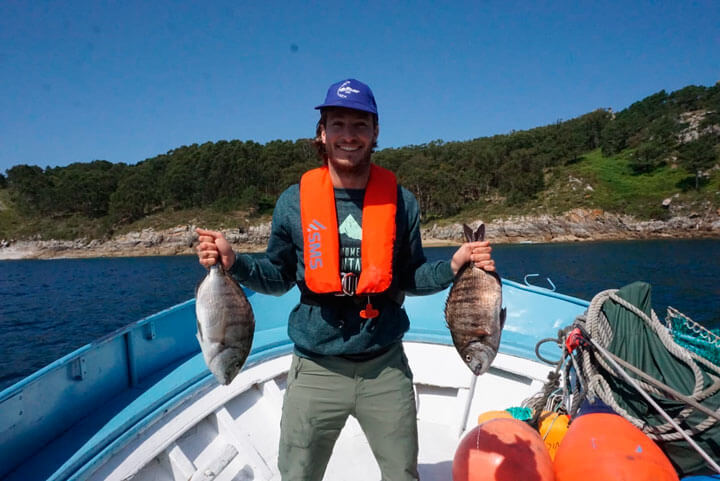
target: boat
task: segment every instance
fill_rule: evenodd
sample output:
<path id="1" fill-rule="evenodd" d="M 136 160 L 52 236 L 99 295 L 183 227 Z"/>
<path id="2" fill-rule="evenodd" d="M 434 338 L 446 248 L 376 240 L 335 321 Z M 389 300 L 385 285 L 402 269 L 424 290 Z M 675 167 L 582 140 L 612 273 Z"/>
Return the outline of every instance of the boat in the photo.
<path id="1" fill-rule="evenodd" d="M 257 319 L 252 351 L 241 373 L 227 386 L 219 385 L 205 366 L 195 335 L 196 325 L 193 299 L 139 320 L 56 361 L 0 393 L 0 478 L 9 480 L 278 480 L 277 459 L 281 407 L 293 345 L 287 336 L 287 314 L 300 298 L 296 288 L 277 298 L 246 290 Z M 553 367 L 537 359 L 536 348 L 540 340 L 553 337 L 587 309 L 589 302 L 540 287 L 503 279 L 503 301 L 508 313 L 500 350 L 490 370 L 476 378 L 462 362 L 453 345 L 442 314 L 447 291 L 428 296 L 407 297 L 404 304 L 412 323 L 404 338 L 404 347 L 413 372 L 418 412 L 420 478 L 426 481 L 451 479 L 453 454 L 464 434 L 477 425 L 478 414 L 515 405 L 541 391 Z M 350 416 L 335 447 L 324 479 L 345 481 L 379 479 L 380 472 L 357 422 Z M 560 357 L 550 348 L 541 357 Z"/>

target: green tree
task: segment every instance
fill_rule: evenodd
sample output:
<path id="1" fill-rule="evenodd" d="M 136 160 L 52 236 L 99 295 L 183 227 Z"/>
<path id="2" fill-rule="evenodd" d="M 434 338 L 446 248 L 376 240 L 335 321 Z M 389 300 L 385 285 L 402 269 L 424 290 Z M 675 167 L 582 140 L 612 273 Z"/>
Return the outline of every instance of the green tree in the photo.
<path id="1" fill-rule="evenodd" d="M 604 156 L 616 155 L 627 147 L 627 141 L 631 131 L 629 122 L 622 118 L 616 118 L 609 122 L 605 126 L 601 132 L 601 150 Z"/>
<path id="2" fill-rule="evenodd" d="M 203 177 L 198 167 L 198 160 L 189 155 L 175 157 L 169 162 L 167 167 L 161 180 L 161 186 L 165 202 L 169 207 L 181 209 L 193 207 L 198 204 L 198 183 L 202 181 Z"/>
<path id="3" fill-rule="evenodd" d="M 141 218 L 165 207 L 162 194 L 158 180 L 162 178 L 167 160 L 161 157 L 156 157 L 125 169 L 118 182 L 116 190 L 111 194 L 109 204 L 109 214 L 114 222 L 128 223 Z"/>
<path id="4" fill-rule="evenodd" d="M 500 183 L 499 190 L 506 196 L 508 204 L 514 205 L 523 203 L 533 198 L 544 187 L 543 172 L 539 165 L 533 160 L 532 151 L 529 149 L 519 149 L 512 152 L 510 158 L 502 163 L 500 170 Z"/>
<path id="5" fill-rule="evenodd" d="M 64 215 L 77 213 L 92 218 L 98 218 L 108 214 L 110 196 L 116 189 L 119 177 L 126 166 L 122 164 L 115 164 L 102 160 L 98 160 L 88 163 L 74 163 L 67 166 L 47 170 L 46 174 L 51 176 L 53 180 L 54 198 L 53 212 L 57 215 Z"/>
<path id="6" fill-rule="evenodd" d="M 679 150 L 678 159 L 686 170 L 694 175 L 694 188 L 698 191 L 702 183 L 703 171 L 712 167 L 718 160 L 718 146 L 720 143 L 720 137 L 713 134 L 706 134 L 695 140 L 682 145 Z"/>
<path id="7" fill-rule="evenodd" d="M 429 157 L 419 152 L 415 152 L 410 161 L 403 163 L 396 173 L 398 177 L 399 182 L 413 193 L 417 198 L 421 211 L 426 219 L 435 217 L 437 214 L 432 208 L 432 200 L 434 196 L 434 189 L 433 182 L 436 166 Z"/>
<path id="8" fill-rule="evenodd" d="M 633 153 L 629 165 L 634 174 L 643 174 L 650 173 L 664 164 L 664 154 L 666 154 L 666 150 L 662 144 L 648 141 L 639 145 Z"/>
<path id="9" fill-rule="evenodd" d="M 51 181 L 43 169 L 37 166 L 33 166 L 22 164 L 13 167 L 7 171 L 7 182 L 10 190 L 11 196 L 20 211 L 26 214 L 45 214 L 52 211 L 53 199 L 53 186 Z"/>
<path id="10" fill-rule="evenodd" d="M 674 92 L 670 95 L 669 100 L 677 111 L 688 111 L 697 110 L 703 107 L 704 102 L 710 92 L 706 87 L 691 85 Z"/>

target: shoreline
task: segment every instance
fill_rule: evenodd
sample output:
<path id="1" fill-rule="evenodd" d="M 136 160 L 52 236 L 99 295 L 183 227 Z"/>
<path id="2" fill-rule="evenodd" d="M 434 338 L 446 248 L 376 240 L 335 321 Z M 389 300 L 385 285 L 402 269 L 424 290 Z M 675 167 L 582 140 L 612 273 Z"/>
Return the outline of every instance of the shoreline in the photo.
<path id="1" fill-rule="evenodd" d="M 628 216 L 596 210 L 574 209 L 560 216 L 522 216 L 496 220 L 486 223 L 486 238 L 493 244 L 557 243 L 670 239 L 720 239 L 720 211 L 711 211 L 703 215 L 676 216 L 666 220 L 638 220 Z M 0 260 L 123 257 L 195 255 L 196 225 L 189 224 L 157 231 L 151 228 L 121 235 L 105 241 L 84 239 L 68 240 L 0 240 Z M 242 231 L 238 229 L 221 229 L 225 237 L 237 252 L 260 252 L 265 250 L 270 234 L 270 222 L 248 227 Z M 421 227 L 423 247 L 436 247 L 459 246 L 464 237 L 462 224 L 455 223 L 441 226 L 435 224 Z M 483 222 L 476 220 L 467 224 L 474 230 Z"/>
<path id="2" fill-rule="evenodd" d="M 8 247 L 0 247 L 0 261 L 13 260 L 91 259 L 96 258 L 170 256 L 191 255 L 196 255 L 194 247 L 160 246 L 145 247 L 137 246 L 126 248 L 106 248 L 101 246 L 80 248 L 55 246 L 51 248 L 37 245 L 38 242 L 51 242 L 55 243 L 59 241 L 19 241 Z M 499 239 L 490 242 L 495 245 L 551 244 L 584 242 L 583 243 L 618 241 L 673 240 L 699 240 L 712 239 L 720 241 L 720 232 L 705 232 L 700 235 L 672 235 L 668 234 L 616 236 L 612 235 L 599 235 L 592 237 L 559 236 L 549 240 L 542 238 L 519 237 L 512 239 Z M 423 238 L 422 243 L 424 248 L 443 247 L 456 247 L 462 243 L 458 240 L 431 238 Z M 231 243 L 235 252 L 254 253 L 264 252 L 267 243 Z"/>
<path id="3" fill-rule="evenodd" d="M 31 246 L 22 246 L 17 248 L 0 248 L 0 261 L 27 260 L 87 259 L 98 258 L 149 257 L 196 255 L 195 248 L 178 249 L 170 247 L 140 248 L 135 248 L 123 250 L 89 249 L 58 249 L 48 250 Z M 611 242 L 661 240 L 720 240 L 720 233 L 715 235 L 687 236 L 679 236 L 661 235 L 636 237 L 638 236 L 625 237 L 605 236 L 594 238 L 558 238 L 548 241 L 540 239 L 520 239 L 510 242 L 491 242 L 492 245 L 514 245 L 545 244 Z M 448 247 L 460 247 L 461 242 L 442 239 L 423 239 L 423 248 Z M 240 253 L 259 253 L 265 250 L 266 244 L 232 244 L 234 251 Z"/>

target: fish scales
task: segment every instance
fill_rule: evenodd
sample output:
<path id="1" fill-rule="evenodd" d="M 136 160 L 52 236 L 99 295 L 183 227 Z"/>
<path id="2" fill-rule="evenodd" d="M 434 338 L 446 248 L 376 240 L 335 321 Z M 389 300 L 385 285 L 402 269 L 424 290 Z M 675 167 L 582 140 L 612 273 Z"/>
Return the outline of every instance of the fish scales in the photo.
<path id="1" fill-rule="evenodd" d="M 494 272 L 487 272 L 469 263 L 462 267 L 453 284 L 446 302 L 445 316 L 455 346 L 462 359 L 477 376 L 488 370 L 498 351 L 506 314 L 502 306 L 502 288 L 500 276 Z M 474 234 L 468 226 L 464 226 L 466 239 L 469 242 L 484 239 L 484 225 L 482 224 Z"/>
<path id="2" fill-rule="evenodd" d="M 241 369 L 251 350 L 255 324 L 252 308 L 242 288 L 219 266 L 212 266 L 208 274 L 198 286 L 196 294 L 197 337 L 206 363 L 211 372 L 221 384 L 229 384 Z"/>

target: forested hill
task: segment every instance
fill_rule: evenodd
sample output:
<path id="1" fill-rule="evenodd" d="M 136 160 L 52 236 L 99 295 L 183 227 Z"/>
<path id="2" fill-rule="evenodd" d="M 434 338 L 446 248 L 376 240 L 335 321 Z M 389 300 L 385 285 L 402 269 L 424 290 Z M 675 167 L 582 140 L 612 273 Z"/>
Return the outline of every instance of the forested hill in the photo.
<path id="1" fill-rule="evenodd" d="M 577 206 L 631 214 L 644 219 L 668 216 L 668 203 L 718 211 L 720 201 L 720 82 L 712 87 L 690 86 L 671 93 L 660 91 L 617 113 L 602 108 L 570 120 L 523 131 L 465 141 L 433 141 L 426 144 L 380 150 L 373 155 L 376 162 L 396 172 L 400 182 L 416 194 L 424 212 L 424 221 L 465 217 L 489 219 L 517 213 L 559 214 Z M 289 185 L 298 181 L 302 172 L 319 164 L 307 138 L 294 141 L 273 141 L 263 145 L 250 141 L 222 141 L 181 147 L 133 165 L 115 164 L 100 160 L 51 168 L 18 164 L 0 175 L 0 239 L 36 237 L 45 238 L 100 237 L 128 229 L 142 219 L 180 219 L 184 213 L 220 218 L 242 212 L 244 217 L 269 213 L 278 195 Z"/>

